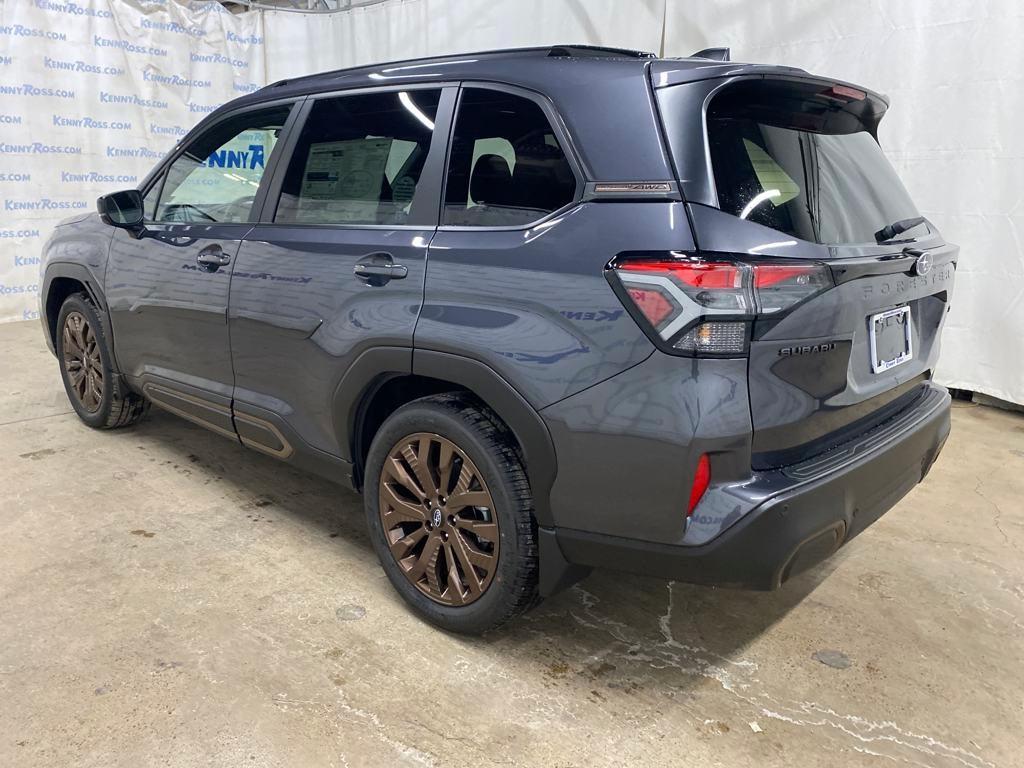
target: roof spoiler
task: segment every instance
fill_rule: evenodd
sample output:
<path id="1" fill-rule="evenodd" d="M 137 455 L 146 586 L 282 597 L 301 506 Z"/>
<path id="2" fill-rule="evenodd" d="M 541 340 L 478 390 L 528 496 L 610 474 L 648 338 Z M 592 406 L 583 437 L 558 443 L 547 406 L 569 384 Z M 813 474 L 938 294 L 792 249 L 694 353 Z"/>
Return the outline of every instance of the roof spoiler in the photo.
<path id="1" fill-rule="evenodd" d="M 730 48 L 726 47 L 714 47 L 701 50 L 691 55 L 689 58 L 700 58 L 726 62 L 730 61 Z"/>

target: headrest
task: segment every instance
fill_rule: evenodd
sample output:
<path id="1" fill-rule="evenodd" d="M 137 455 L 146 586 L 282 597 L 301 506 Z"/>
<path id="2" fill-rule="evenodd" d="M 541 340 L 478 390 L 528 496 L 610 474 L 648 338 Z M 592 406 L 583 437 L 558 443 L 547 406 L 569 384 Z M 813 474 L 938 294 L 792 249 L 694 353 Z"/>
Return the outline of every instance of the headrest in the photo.
<path id="1" fill-rule="evenodd" d="M 475 204 L 494 205 L 508 205 L 513 195 L 512 172 L 506 160 L 498 154 L 485 154 L 478 158 L 472 172 L 470 183 L 470 194 Z"/>

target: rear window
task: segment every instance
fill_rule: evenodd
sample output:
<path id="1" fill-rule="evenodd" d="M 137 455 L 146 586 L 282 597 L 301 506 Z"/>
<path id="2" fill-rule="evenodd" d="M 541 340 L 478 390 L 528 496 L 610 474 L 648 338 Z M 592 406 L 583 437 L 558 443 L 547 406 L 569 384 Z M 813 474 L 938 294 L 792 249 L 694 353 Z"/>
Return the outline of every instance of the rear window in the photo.
<path id="1" fill-rule="evenodd" d="M 707 113 L 707 134 L 719 205 L 723 211 L 807 241 L 825 244 L 871 244 L 886 238 L 882 230 L 896 222 L 920 217 L 917 209 L 875 139 L 873 128 L 880 112 L 867 95 L 852 89 L 815 84 L 765 80 L 744 81 L 727 89 L 714 98 Z M 911 238 L 928 232 L 926 222 L 907 228 L 900 238 Z"/>

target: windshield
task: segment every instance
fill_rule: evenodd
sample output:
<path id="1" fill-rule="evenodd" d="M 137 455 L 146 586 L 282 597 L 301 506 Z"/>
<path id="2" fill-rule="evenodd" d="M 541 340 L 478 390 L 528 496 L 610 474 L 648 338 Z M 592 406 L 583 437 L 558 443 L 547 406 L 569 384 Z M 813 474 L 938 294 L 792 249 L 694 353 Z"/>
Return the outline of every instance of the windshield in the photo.
<path id="1" fill-rule="evenodd" d="M 880 148 L 864 115 L 868 106 L 867 95 L 854 89 L 784 81 L 744 81 L 725 90 L 711 101 L 707 116 L 707 134 L 719 205 L 721 210 L 807 241 L 831 245 L 876 243 L 887 239 L 894 223 L 905 222 L 895 237 L 909 239 L 929 232 L 925 221 L 905 226 L 920 214 Z"/>

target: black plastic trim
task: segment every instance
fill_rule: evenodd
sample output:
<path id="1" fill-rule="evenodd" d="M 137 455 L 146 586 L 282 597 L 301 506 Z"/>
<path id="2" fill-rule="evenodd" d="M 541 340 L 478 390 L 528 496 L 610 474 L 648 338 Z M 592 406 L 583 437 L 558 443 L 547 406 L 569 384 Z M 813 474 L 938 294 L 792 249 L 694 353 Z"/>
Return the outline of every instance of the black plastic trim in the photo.
<path id="1" fill-rule="evenodd" d="M 413 354 L 413 373 L 455 383 L 472 392 L 497 413 L 514 434 L 523 450 L 527 473 L 534 501 L 536 518 L 539 526 L 552 527 L 553 521 L 550 506 L 550 491 L 557 473 L 557 463 L 553 442 L 546 425 L 538 413 L 517 390 L 489 366 L 477 360 L 447 353 L 417 348 Z"/>

